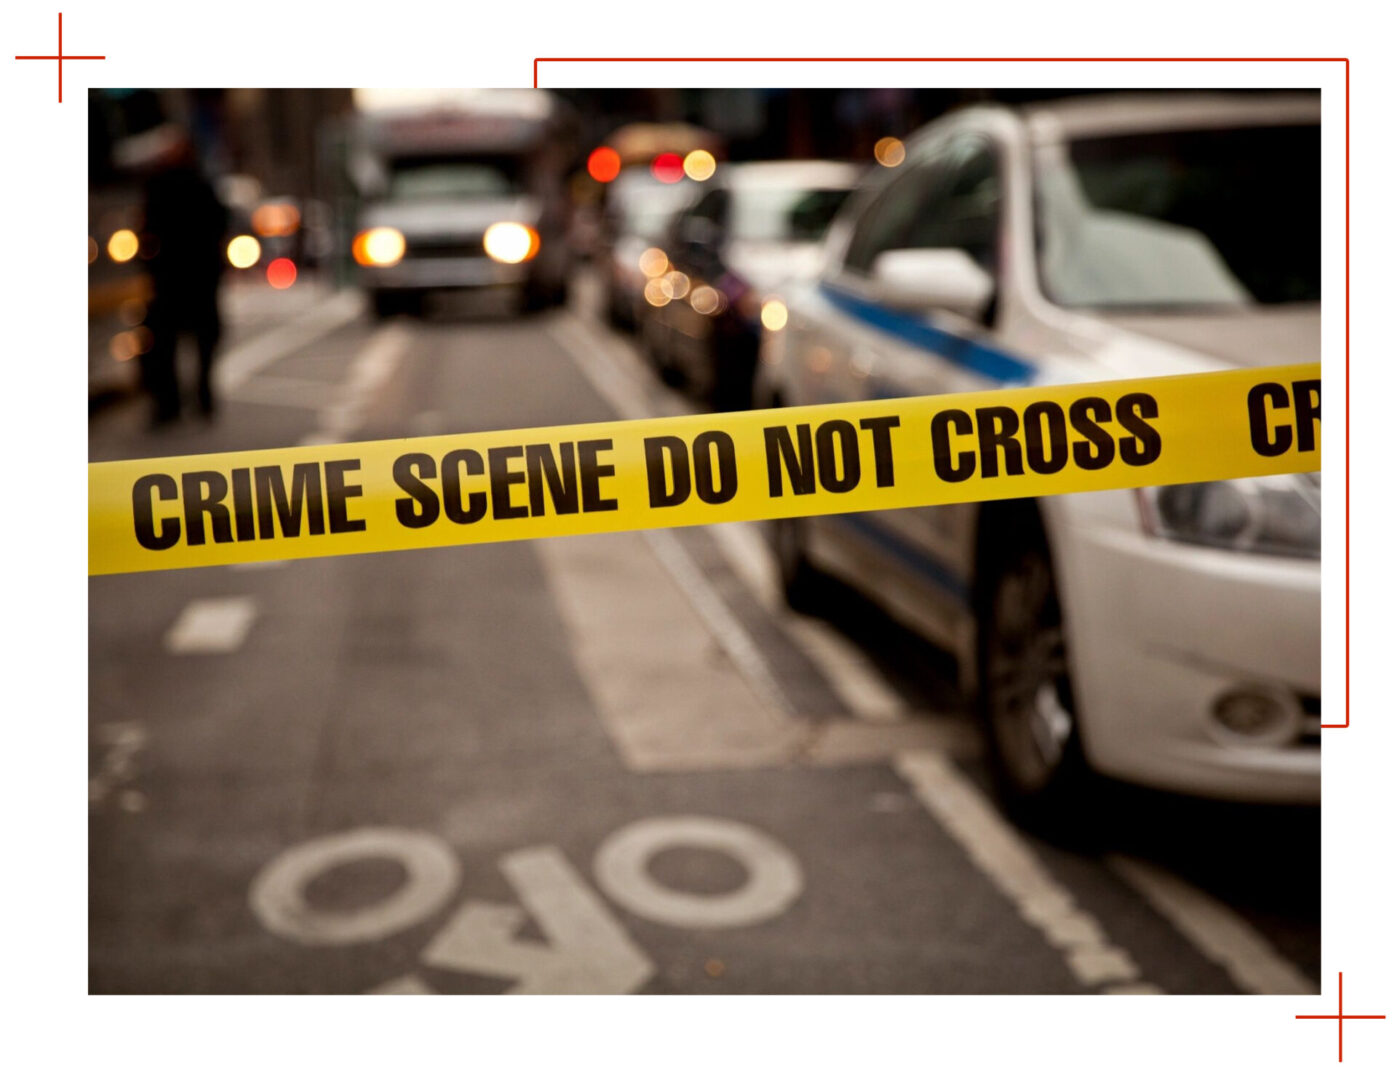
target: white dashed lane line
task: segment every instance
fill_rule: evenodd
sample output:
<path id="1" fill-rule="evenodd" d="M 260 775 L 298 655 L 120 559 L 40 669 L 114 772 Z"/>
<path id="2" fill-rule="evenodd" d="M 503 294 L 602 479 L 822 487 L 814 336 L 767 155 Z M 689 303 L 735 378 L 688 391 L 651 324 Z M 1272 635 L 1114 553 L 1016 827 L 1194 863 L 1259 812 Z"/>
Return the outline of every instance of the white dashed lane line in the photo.
<path id="1" fill-rule="evenodd" d="M 1273 948 L 1269 942 L 1235 912 L 1164 869 L 1124 855 L 1110 855 L 1106 863 L 1125 880 L 1199 952 L 1226 970 L 1239 988 L 1257 994 L 1313 995 L 1319 988 Z"/>
<path id="2" fill-rule="evenodd" d="M 186 606 L 166 633 L 164 643 L 166 650 L 174 654 L 213 654 L 234 652 L 243 644 L 256 618 L 257 604 L 251 596 L 200 599 L 192 601 Z"/>
<path id="3" fill-rule="evenodd" d="M 403 358 L 412 339 L 412 332 L 401 321 L 382 326 L 373 334 L 355 356 L 339 391 L 319 412 L 318 429 L 300 440 L 301 445 L 316 445 L 331 444 L 347 440 L 358 430 L 368 409 L 381 389 L 385 386 Z"/>
<path id="4" fill-rule="evenodd" d="M 822 670 L 851 715 L 863 720 L 886 722 L 910 718 L 907 703 L 860 652 L 820 620 L 789 612 L 779 598 L 768 557 L 757 525 L 745 522 L 706 527 L 731 567 L 765 609 L 788 632 L 794 641 Z M 648 418 L 656 413 L 629 348 L 598 331 L 581 318 L 567 312 L 548 328 L 549 335 L 573 360 L 595 391 L 625 419 Z M 754 687 L 766 700 L 785 704 L 786 695 L 774 677 L 733 656 L 740 669 L 751 678 L 755 674 Z M 666 412 L 691 411 L 687 404 L 672 396 L 667 401 Z M 737 640 L 733 635 L 717 635 L 726 648 Z M 690 586 L 680 579 L 681 587 L 692 594 Z"/>
<path id="5" fill-rule="evenodd" d="M 219 396 L 229 396 L 261 370 L 356 318 L 362 309 L 362 297 L 356 292 L 345 291 L 335 294 L 306 312 L 298 318 L 233 347 L 221 356 L 214 372 L 215 388 Z"/>
<path id="6" fill-rule="evenodd" d="M 1109 993 L 1160 993 L 1158 988 L 1142 981 L 1138 965 L 1125 949 L 1112 943 L 1096 918 L 1079 908 L 1072 894 L 1053 878 L 1024 840 L 1006 823 L 986 798 L 945 756 L 929 750 L 900 754 L 895 761 L 896 770 L 910 785 L 914 795 L 1016 909 L 1023 920 L 1041 933 L 1049 945 L 1060 952 L 1073 976 L 1083 985 Z"/>

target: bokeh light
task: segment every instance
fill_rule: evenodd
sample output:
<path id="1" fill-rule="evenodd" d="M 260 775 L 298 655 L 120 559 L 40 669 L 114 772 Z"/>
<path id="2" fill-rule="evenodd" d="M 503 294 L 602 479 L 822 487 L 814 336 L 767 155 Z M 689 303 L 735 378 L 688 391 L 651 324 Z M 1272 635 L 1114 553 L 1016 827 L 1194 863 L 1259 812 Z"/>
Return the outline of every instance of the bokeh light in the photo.
<path id="1" fill-rule="evenodd" d="M 375 227 L 360 233 L 355 239 L 352 245 L 352 253 L 356 262 L 364 266 L 393 266 L 402 259 L 406 248 L 405 238 L 399 230 L 389 227 Z"/>
<path id="2" fill-rule="evenodd" d="M 643 252 L 638 261 L 639 268 L 648 278 L 655 278 L 665 273 L 669 266 L 667 255 L 663 250 L 652 246 Z"/>
<path id="3" fill-rule="evenodd" d="M 607 183 L 615 179 L 619 174 L 621 167 L 621 159 L 617 151 L 607 146 L 601 146 L 592 151 L 588 158 L 587 165 L 587 171 L 592 178 L 601 183 Z"/>
<path id="4" fill-rule="evenodd" d="M 691 307 L 701 315 L 710 316 L 718 313 L 722 305 L 722 296 L 717 290 L 708 285 L 700 285 L 692 290 L 689 299 Z"/>
<path id="5" fill-rule="evenodd" d="M 697 149 L 690 152 L 683 160 L 683 171 L 690 179 L 701 182 L 706 180 L 712 176 L 716 169 L 716 160 L 710 151 Z"/>
<path id="6" fill-rule="evenodd" d="M 293 285 L 297 277 L 297 269 L 295 263 L 289 258 L 281 257 L 273 260 L 268 266 L 266 273 L 268 283 L 275 289 L 287 289 Z"/>
<path id="7" fill-rule="evenodd" d="M 788 319 L 788 310 L 781 300 L 773 298 L 766 301 L 761 307 L 761 322 L 766 329 L 774 332 L 782 330 L 786 326 Z"/>
<path id="8" fill-rule="evenodd" d="M 139 241 L 135 232 L 129 229 L 122 228 L 114 232 L 109 239 L 107 246 L 107 253 L 112 260 L 118 263 L 125 263 L 134 258 L 139 249 Z"/>
<path id="9" fill-rule="evenodd" d="M 136 332 L 129 330 L 117 333 L 111 340 L 109 346 L 110 355 L 118 362 L 126 362 L 139 355 L 142 350 L 141 346 L 142 340 Z"/>
<path id="10" fill-rule="evenodd" d="M 877 141 L 874 148 L 874 156 L 880 165 L 891 168 L 900 165 L 905 159 L 906 154 L 905 147 L 900 139 L 890 136 L 886 136 Z"/>
<path id="11" fill-rule="evenodd" d="M 652 278 L 647 281 L 643 291 L 644 298 L 651 306 L 662 307 L 670 303 L 670 298 L 663 287 L 661 278 Z"/>
<path id="12" fill-rule="evenodd" d="M 661 289 L 668 298 L 672 300 L 682 299 L 688 294 L 690 286 L 690 280 L 688 276 L 677 270 L 668 273 L 658 279 Z"/>
<path id="13" fill-rule="evenodd" d="M 517 264 L 532 258 L 539 250 L 539 238 L 537 232 L 527 225 L 511 222 L 497 222 L 486 229 L 483 239 L 483 246 L 487 255 L 496 261 L 507 264 Z"/>
<path id="14" fill-rule="evenodd" d="M 269 237 L 289 236 L 295 233 L 300 224 L 300 214 L 296 206 L 286 203 L 268 203 L 260 206 L 253 212 L 251 220 L 254 231 L 260 236 Z"/>
<path id="15" fill-rule="evenodd" d="M 230 240 L 227 246 L 227 257 L 229 264 L 238 269 L 244 269 L 254 266 L 259 260 L 261 256 L 261 246 L 257 239 L 249 235 L 239 235 Z"/>
<path id="16" fill-rule="evenodd" d="M 670 184 L 677 183 L 685 177 L 683 160 L 678 154 L 665 152 L 656 156 L 651 163 L 651 171 L 653 176 L 662 183 Z"/>
<path id="17" fill-rule="evenodd" d="M 99 247 L 94 237 L 88 236 L 88 261 L 89 265 L 95 262 L 99 254 Z"/>

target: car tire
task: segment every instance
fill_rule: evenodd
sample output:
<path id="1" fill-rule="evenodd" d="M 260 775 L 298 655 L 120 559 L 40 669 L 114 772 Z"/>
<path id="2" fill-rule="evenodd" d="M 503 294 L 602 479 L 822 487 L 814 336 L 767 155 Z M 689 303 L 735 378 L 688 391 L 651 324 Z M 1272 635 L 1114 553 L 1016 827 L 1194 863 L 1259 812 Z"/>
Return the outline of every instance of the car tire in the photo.
<path id="1" fill-rule="evenodd" d="M 978 710 L 996 790 L 1010 815 L 1026 826 L 1047 833 L 1078 827 L 1092 778 L 1083 752 L 1071 681 L 1061 607 L 1048 544 L 1038 516 L 997 520 L 992 526 L 997 539 L 995 550 L 983 551 L 977 580 L 982 583 L 978 608 Z"/>
<path id="2" fill-rule="evenodd" d="M 685 374 L 672 360 L 666 346 L 666 330 L 653 315 L 642 315 L 638 329 L 642 353 L 656 372 L 663 384 L 672 388 L 682 388 L 688 383 Z"/>
<path id="3" fill-rule="evenodd" d="M 807 553 L 807 535 L 808 525 L 804 519 L 793 518 L 769 521 L 766 527 L 768 542 L 773 553 L 783 597 L 788 607 L 799 612 L 815 611 L 824 575 L 811 563 Z"/>
<path id="4" fill-rule="evenodd" d="M 371 307 L 374 317 L 379 320 L 384 320 L 400 314 L 403 310 L 402 298 L 395 292 L 383 291 L 374 291 L 371 295 Z"/>
<path id="5" fill-rule="evenodd" d="M 523 292 L 523 307 L 526 312 L 537 313 L 566 305 L 569 293 L 567 278 L 563 278 L 557 282 L 549 282 L 542 280 L 530 280 L 525 284 Z"/>

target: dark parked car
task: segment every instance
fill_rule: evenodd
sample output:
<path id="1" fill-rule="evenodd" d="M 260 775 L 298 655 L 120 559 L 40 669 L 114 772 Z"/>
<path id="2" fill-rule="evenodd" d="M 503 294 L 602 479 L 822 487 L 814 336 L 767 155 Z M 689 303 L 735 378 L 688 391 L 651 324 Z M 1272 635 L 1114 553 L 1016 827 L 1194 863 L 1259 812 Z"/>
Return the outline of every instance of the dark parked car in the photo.
<path id="1" fill-rule="evenodd" d="M 661 246 L 663 258 L 653 257 L 648 265 L 640 332 L 648 353 L 666 376 L 688 384 L 695 395 L 721 410 L 749 407 L 765 300 L 786 281 L 816 272 L 825 230 L 861 175 L 858 166 L 822 160 L 722 165 L 690 205 L 675 217 Z"/>

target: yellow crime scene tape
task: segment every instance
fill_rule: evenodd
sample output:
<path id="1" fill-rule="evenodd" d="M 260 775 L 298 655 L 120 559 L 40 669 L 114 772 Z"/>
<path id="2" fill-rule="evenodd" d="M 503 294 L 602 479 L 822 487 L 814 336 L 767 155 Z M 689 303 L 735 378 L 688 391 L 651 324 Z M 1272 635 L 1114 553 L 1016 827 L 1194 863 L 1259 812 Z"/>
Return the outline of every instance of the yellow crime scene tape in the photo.
<path id="1" fill-rule="evenodd" d="M 1185 483 L 1320 470 L 1320 365 L 1307 365 L 754 411 L 89 464 L 89 573 L 96 575 L 749 520 L 821 515 Z"/>

